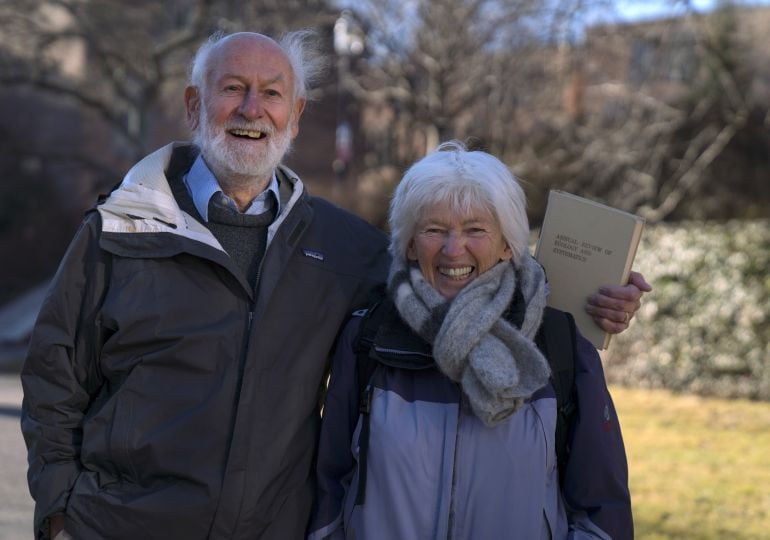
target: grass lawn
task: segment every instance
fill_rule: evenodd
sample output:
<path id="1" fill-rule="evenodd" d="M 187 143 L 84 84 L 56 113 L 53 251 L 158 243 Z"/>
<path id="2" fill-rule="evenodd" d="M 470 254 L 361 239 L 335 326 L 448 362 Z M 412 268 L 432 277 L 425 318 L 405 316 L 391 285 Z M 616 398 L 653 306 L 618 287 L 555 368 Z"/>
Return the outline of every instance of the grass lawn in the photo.
<path id="1" fill-rule="evenodd" d="M 637 539 L 770 539 L 770 404 L 705 398 L 656 390 L 629 389 L 613 386 L 611 390 L 621 422 L 629 462 L 630 482 Z"/>

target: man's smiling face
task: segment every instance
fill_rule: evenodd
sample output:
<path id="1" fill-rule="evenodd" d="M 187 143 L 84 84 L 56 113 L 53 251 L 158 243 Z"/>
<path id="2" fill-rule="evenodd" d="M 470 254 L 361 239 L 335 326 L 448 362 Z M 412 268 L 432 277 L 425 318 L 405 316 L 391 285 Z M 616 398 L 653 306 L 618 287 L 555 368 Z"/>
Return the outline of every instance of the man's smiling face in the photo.
<path id="1" fill-rule="evenodd" d="M 270 176 L 289 148 L 298 131 L 298 120 L 305 102 L 294 97 L 294 76 L 290 63 L 278 45 L 267 37 L 251 34 L 236 34 L 217 44 L 207 59 L 204 88 L 192 90 L 187 98 L 188 115 L 192 119 L 196 142 L 201 147 L 202 155 L 217 177 L 226 176 L 266 178 Z"/>

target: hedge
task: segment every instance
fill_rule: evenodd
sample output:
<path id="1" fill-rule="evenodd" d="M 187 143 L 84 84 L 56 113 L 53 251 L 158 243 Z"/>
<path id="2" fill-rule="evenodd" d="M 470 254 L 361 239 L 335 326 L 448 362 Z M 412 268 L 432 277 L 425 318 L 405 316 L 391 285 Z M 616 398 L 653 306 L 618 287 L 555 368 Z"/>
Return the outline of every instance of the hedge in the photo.
<path id="1" fill-rule="evenodd" d="M 704 395 L 770 401 L 770 220 L 720 222 L 700 222 L 647 225 L 633 266 L 653 284 L 654 290 L 645 296 L 641 308 L 628 331 L 614 338 L 603 356 L 608 381 L 626 386 L 667 389 Z"/>

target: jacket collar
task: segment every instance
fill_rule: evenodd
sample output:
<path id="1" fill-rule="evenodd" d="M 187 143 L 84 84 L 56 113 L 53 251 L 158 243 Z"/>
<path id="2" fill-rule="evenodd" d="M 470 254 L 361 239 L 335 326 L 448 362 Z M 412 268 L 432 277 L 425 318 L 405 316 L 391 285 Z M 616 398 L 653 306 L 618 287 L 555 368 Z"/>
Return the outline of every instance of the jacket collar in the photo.
<path id="1" fill-rule="evenodd" d="M 390 298 L 385 297 L 380 304 L 372 308 L 386 310 L 375 335 L 369 356 L 388 366 L 404 369 L 422 369 L 434 367 L 435 363 L 432 356 L 432 346 L 418 335 L 402 320 Z M 366 324 L 367 320 L 365 318 L 362 324 Z"/>
<path id="2" fill-rule="evenodd" d="M 146 156 L 130 169 L 117 189 L 110 194 L 97 208 L 102 218 L 102 231 L 116 233 L 170 233 L 184 236 L 219 249 L 219 243 L 206 227 L 189 214 L 181 210 L 174 197 L 166 175 L 170 163 L 176 165 L 181 161 L 174 158 L 181 153 L 194 156 L 196 152 L 195 146 L 185 142 L 173 142 Z M 268 230 L 268 242 L 272 238 L 290 211 L 303 195 L 304 187 L 298 176 L 287 167 L 280 165 L 276 173 L 281 184 L 281 202 L 285 209 Z"/>

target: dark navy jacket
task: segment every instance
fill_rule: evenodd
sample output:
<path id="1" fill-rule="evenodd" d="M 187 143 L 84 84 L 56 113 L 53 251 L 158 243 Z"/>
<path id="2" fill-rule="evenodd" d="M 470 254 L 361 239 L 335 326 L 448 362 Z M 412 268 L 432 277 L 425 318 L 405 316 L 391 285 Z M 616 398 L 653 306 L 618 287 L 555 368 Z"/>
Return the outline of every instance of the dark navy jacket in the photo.
<path id="1" fill-rule="evenodd" d="M 67 252 L 40 313 L 22 375 L 24 394 L 22 428 L 29 451 L 29 485 L 36 503 L 35 528 L 42 537 L 45 517 L 63 512 L 67 530 L 77 540 L 122 538 L 151 539 L 296 539 L 304 537 L 314 494 L 312 467 L 318 433 L 320 397 L 336 337 L 351 311 L 365 304 L 371 289 L 383 281 L 388 265 L 385 235 L 355 216 L 307 193 L 298 177 L 282 166 L 279 171 L 284 209 L 272 225 L 256 291 L 207 228 L 178 206 L 165 173 L 185 145 L 170 145 L 145 158 L 130 171 L 119 188 L 85 220 Z"/>

